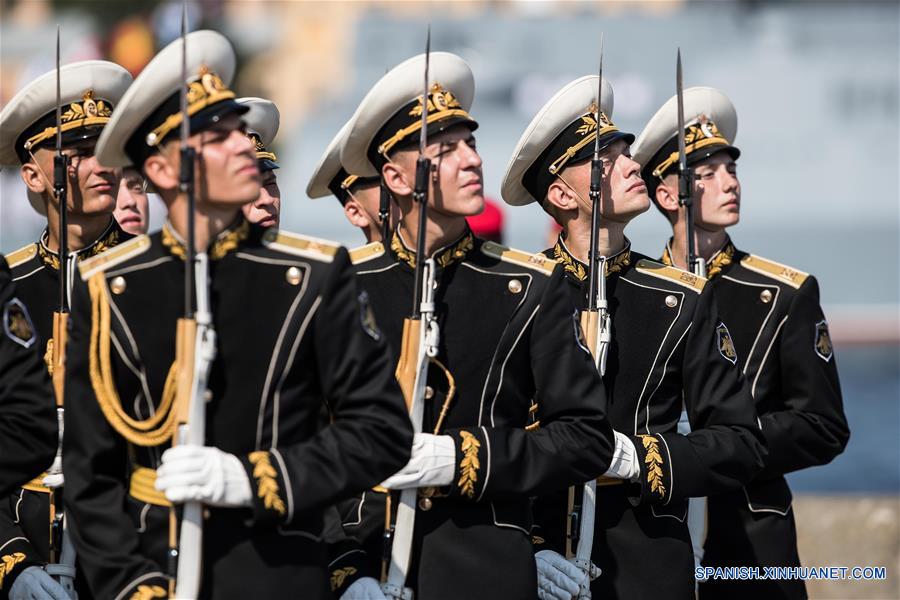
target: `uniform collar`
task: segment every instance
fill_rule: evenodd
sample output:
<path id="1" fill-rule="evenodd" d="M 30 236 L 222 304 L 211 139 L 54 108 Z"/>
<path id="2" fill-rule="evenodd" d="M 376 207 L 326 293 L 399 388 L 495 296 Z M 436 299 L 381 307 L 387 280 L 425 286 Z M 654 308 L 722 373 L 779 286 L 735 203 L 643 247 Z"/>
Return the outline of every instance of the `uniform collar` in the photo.
<path id="1" fill-rule="evenodd" d="M 565 272 L 572 277 L 583 282 L 589 277 L 589 266 L 575 257 L 568 249 L 561 233 L 552 251 L 551 257 L 563 266 Z M 606 258 L 604 272 L 606 277 L 623 270 L 631 263 L 630 241 L 625 237 L 625 247 L 615 254 Z"/>
<path id="2" fill-rule="evenodd" d="M 240 213 L 228 228 L 219 233 L 207 251 L 210 260 L 219 260 L 238 248 L 241 243 L 249 237 L 250 225 Z M 184 260 L 186 256 L 186 244 L 167 220 L 161 231 L 161 242 L 173 256 Z"/>
<path id="3" fill-rule="evenodd" d="M 721 273 L 723 269 L 730 265 L 733 261 L 736 249 L 728 235 L 724 244 L 711 258 L 707 263 L 707 271 L 706 278 L 711 279 Z M 672 257 L 671 247 L 672 237 L 667 242 L 661 260 L 662 263 L 669 266 L 675 266 Z"/>
<path id="4" fill-rule="evenodd" d="M 69 256 L 83 260 L 94 256 L 118 244 L 121 240 L 121 231 L 114 219 L 110 216 L 110 223 L 99 237 L 89 245 L 77 250 L 70 251 Z M 60 267 L 60 261 L 58 253 L 50 250 L 48 246 L 49 236 L 49 227 L 43 231 L 37 245 L 40 258 L 44 265 L 49 268 L 58 271 Z"/>
<path id="5" fill-rule="evenodd" d="M 469 252 L 474 246 L 474 237 L 471 231 L 467 226 L 464 232 L 457 240 L 439 248 L 431 255 L 438 267 L 444 268 L 454 263 L 463 261 Z M 391 251 L 396 255 L 397 259 L 414 269 L 416 265 L 416 251 L 407 247 L 397 227 L 393 234 L 390 245 Z"/>

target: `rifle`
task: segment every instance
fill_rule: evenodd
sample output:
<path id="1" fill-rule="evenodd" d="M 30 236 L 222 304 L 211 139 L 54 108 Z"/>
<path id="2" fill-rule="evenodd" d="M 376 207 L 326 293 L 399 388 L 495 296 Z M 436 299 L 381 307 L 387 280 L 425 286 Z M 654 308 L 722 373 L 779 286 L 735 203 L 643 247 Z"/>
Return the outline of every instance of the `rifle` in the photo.
<path id="1" fill-rule="evenodd" d="M 587 298 L 587 309 L 580 314 L 581 325 L 596 366 L 601 376 L 605 374 L 606 360 L 611 340 L 611 321 L 606 290 L 606 275 L 605 268 L 607 257 L 599 255 L 598 241 L 602 200 L 603 162 L 600 158 L 600 138 L 602 103 L 603 38 L 601 33 L 601 46 L 595 119 L 597 129 L 591 166 L 590 197 L 592 208 L 589 254 L 589 272 Z M 600 574 L 591 561 L 596 505 L 596 478 L 583 484 L 580 506 L 575 504 L 575 487 L 571 487 L 569 493 L 571 506 L 567 548 L 567 558 L 573 559 L 574 564 L 590 576 L 580 591 L 577 598 L 590 597 L 590 581 Z"/>
<path id="2" fill-rule="evenodd" d="M 680 48 L 677 53 L 676 78 L 677 113 L 677 134 L 679 157 L 678 167 L 679 183 L 679 204 L 685 208 L 685 223 L 687 242 L 687 252 L 686 261 L 687 269 L 700 277 L 706 277 L 706 266 L 704 258 L 696 256 L 693 217 L 693 193 L 694 173 L 687 165 L 683 100 L 682 66 Z"/>
<path id="3" fill-rule="evenodd" d="M 64 431 L 64 402 L 65 356 L 67 341 L 67 325 L 69 313 L 69 261 L 67 220 L 67 176 L 70 158 L 62 152 L 61 119 L 61 73 L 60 28 L 58 24 L 56 42 L 56 113 L 55 117 L 56 135 L 54 166 L 54 194 L 58 201 L 59 221 L 59 298 L 58 309 L 53 314 L 53 324 L 50 369 L 56 402 L 59 435 L 56 458 L 48 474 L 57 475 L 61 474 L 62 447 Z M 64 506 L 62 497 L 52 486 L 49 490 L 49 551 L 47 572 L 56 578 L 72 599 L 77 597 L 74 588 L 74 546 L 64 533 Z"/>
<path id="4" fill-rule="evenodd" d="M 187 199 L 188 215 L 187 249 L 185 262 L 184 297 L 185 306 L 184 317 L 178 320 L 176 334 L 177 393 L 175 403 L 176 419 L 173 445 L 203 445 L 205 440 L 205 397 L 209 369 L 216 355 L 216 335 L 213 327 L 209 303 L 208 272 L 208 255 L 204 252 L 196 252 L 195 243 L 194 149 L 188 145 L 190 126 L 187 101 L 187 8 L 183 1 L 181 31 L 182 38 L 180 156 L 179 191 Z M 202 563 L 203 505 L 199 502 L 188 502 L 183 505 L 180 537 L 175 506 L 169 509 L 169 551 L 170 597 L 193 600 L 199 594 Z M 196 309 L 194 303 L 194 291 L 196 295 Z"/>
<path id="5" fill-rule="evenodd" d="M 700 277 L 706 277 L 706 263 L 704 259 L 696 255 L 693 218 L 692 199 L 694 176 L 693 170 L 688 167 L 687 163 L 683 100 L 682 64 L 679 47 L 677 55 L 676 76 L 677 113 L 677 133 L 679 156 L 678 170 L 679 180 L 679 203 L 687 209 L 685 223 L 687 242 L 687 251 L 686 260 L 687 270 Z M 706 535 L 706 497 L 701 497 L 689 498 L 687 520 L 695 557 L 695 566 L 699 566 L 703 552 L 702 548 Z M 691 425 L 684 406 L 677 427 L 678 434 L 688 435 L 691 431 Z"/>
<path id="6" fill-rule="evenodd" d="M 403 393 L 415 433 L 422 431 L 425 388 L 430 360 L 438 354 L 439 330 L 434 312 L 435 264 L 433 259 L 422 260 L 425 254 L 426 217 L 431 160 L 426 157 L 430 44 L 430 25 L 426 41 L 422 119 L 420 135 L 420 153 L 417 160 L 414 193 L 414 201 L 419 205 L 414 294 L 411 316 L 404 320 L 400 356 L 395 374 Z M 411 600 L 412 592 L 404 586 L 410 562 L 417 497 L 416 488 L 401 491 L 394 530 L 385 532 L 385 545 L 393 541 L 390 556 L 390 563 L 382 589 L 385 595 L 394 600 Z"/>

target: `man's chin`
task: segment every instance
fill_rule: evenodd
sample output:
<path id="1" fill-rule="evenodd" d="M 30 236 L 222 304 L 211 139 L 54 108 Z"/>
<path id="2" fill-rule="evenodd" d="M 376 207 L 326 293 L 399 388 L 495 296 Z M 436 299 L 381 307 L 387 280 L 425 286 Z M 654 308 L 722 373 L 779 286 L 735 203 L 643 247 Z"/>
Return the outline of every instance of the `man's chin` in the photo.
<path id="1" fill-rule="evenodd" d="M 85 199 L 75 207 L 70 206 L 70 210 L 74 213 L 87 216 L 110 215 L 114 212 L 116 205 L 116 198 L 106 194 L 87 199 Z"/>

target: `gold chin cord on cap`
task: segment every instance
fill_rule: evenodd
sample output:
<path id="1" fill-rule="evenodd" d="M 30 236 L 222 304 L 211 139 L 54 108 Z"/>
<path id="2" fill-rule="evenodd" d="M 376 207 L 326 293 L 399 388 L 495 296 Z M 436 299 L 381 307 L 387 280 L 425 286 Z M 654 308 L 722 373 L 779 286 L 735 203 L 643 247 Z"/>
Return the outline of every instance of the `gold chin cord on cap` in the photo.
<path id="1" fill-rule="evenodd" d="M 556 174 L 557 178 L 565 184 L 572 192 L 580 203 L 587 209 L 589 213 L 592 209 L 592 204 L 587 202 L 583 198 L 575 189 L 561 174 Z M 605 159 L 601 159 L 605 167 Z"/>

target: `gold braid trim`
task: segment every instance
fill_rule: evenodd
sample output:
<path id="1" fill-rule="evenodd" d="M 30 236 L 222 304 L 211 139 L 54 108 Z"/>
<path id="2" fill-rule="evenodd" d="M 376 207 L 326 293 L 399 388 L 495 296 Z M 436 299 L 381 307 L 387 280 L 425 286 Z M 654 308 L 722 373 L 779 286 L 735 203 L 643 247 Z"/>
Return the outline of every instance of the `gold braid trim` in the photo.
<path id="1" fill-rule="evenodd" d="M 110 356 L 110 313 L 108 291 L 104 275 L 101 271 L 91 277 L 88 282 L 92 308 L 91 331 L 89 354 L 89 372 L 91 383 L 101 409 L 108 422 L 120 435 L 133 444 L 146 447 L 159 445 L 169 440 L 175 429 L 175 413 L 172 409 L 176 393 L 177 364 L 173 363 L 166 378 L 162 399 L 154 415 L 144 420 L 137 420 L 128 415 L 124 410 L 117 392 L 112 372 Z"/>
<path id="2" fill-rule="evenodd" d="M 564 249 L 559 241 L 558 241 L 553 249 L 553 258 L 559 263 L 563 265 L 565 272 L 570 273 L 580 281 L 585 281 L 587 278 L 587 273 L 584 267 L 581 263 L 574 260 Z"/>
<path id="3" fill-rule="evenodd" d="M 585 265 L 572 256 L 562 242 L 561 236 L 557 241 L 553 248 L 553 259 L 560 264 L 561 264 L 566 272 L 570 273 L 580 281 L 584 281 L 588 278 L 588 273 Z M 619 272 L 631 264 L 630 243 L 624 250 L 619 252 L 606 260 L 604 264 L 604 272 L 606 276 Z"/>
<path id="4" fill-rule="evenodd" d="M 460 464 L 460 477 L 457 483 L 461 490 L 462 495 L 467 497 L 473 500 L 475 493 L 475 485 L 478 478 L 477 473 L 480 468 L 480 462 L 478 458 L 478 453 L 481 445 L 477 438 L 469 432 L 464 430 L 459 432 L 462 439 L 461 444 L 461 449 L 464 455 Z"/>
<path id="5" fill-rule="evenodd" d="M 650 485 L 652 491 L 658 493 L 661 497 L 665 497 L 666 491 L 662 467 L 663 461 L 659 448 L 658 439 L 653 436 L 646 435 L 640 437 L 646 452 L 644 459 L 645 464 L 647 468 L 647 480 Z"/>
<path id="6" fill-rule="evenodd" d="M 238 247 L 249 236 L 250 226 L 248 221 L 242 219 L 238 225 L 225 230 L 218 236 L 208 250 L 209 260 L 218 260 L 223 258 Z M 185 244 L 177 238 L 170 228 L 167 222 L 161 230 L 161 242 L 174 257 L 185 260 L 187 253 Z"/>
<path id="7" fill-rule="evenodd" d="M 136 591 L 130 596 L 129 600 L 150 600 L 156 598 L 167 598 L 167 593 L 163 587 L 156 585 L 150 586 L 146 585 L 139 585 Z"/>
<path id="8" fill-rule="evenodd" d="M 354 567 L 345 567 L 333 571 L 330 578 L 330 584 L 332 592 L 340 588 L 344 583 L 347 577 L 351 576 L 357 573 L 357 569 Z"/>
<path id="9" fill-rule="evenodd" d="M 434 256 L 435 263 L 442 268 L 446 267 L 455 262 L 463 260 L 469 252 L 474 246 L 474 237 L 471 232 L 467 232 L 463 237 L 451 246 L 446 248 Z M 400 238 L 399 234 L 395 231 L 391 240 L 390 247 L 392 251 L 396 254 L 398 259 L 408 264 L 411 268 L 415 268 L 416 264 L 416 252 L 406 248 Z"/>
<path id="10" fill-rule="evenodd" d="M 12 554 L 2 556 L 2 564 L 0 564 L 0 589 L 2 589 L 5 576 L 11 572 L 17 563 L 23 562 L 26 556 L 21 552 L 16 552 Z"/>
<path id="11" fill-rule="evenodd" d="M 729 241 L 722 250 L 715 255 L 707 266 L 707 271 L 706 278 L 710 279 L 721 272 L 723 268 L 731 264 L 736 250 L 733 244 Z"/>
<path id="12" fill-rule="evenodd" d="M 719 274 L 722 270 L 733 262 L 733 258 L 736 252 L 736 248 L 731 241 L 728 241 L 724 247 L 713 256 L 711 260 L 707 265 L 707 271 L 706 278 L 710 279 Z M 665 265 L 670 266 L 675 266 L 671 254 L 669 245 L 667 243 L 660 261 Z"/>
<path id="13" fill-rule="evenodd" d="M 266 509 L 273 510 L 283 517 L 286 513 L 285 505 L 279 494 L 279 487 L 277 481 L 277 473 L 275 469 L 272 465 L 267 451 L 256 451 L 249 454 L 248 459 L 254 466 L 253 477 L 257 479 L 257 496 L 262 499 Z"/>

